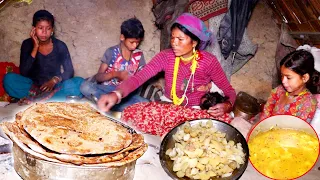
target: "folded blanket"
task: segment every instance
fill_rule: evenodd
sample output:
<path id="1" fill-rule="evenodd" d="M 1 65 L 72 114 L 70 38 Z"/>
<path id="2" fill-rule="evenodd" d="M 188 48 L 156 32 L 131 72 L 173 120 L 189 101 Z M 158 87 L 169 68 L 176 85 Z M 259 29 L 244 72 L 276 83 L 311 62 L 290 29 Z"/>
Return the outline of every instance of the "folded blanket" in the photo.
<path id="1" fill-rule="evenodd" d="M 190 0 L 189 4 L 187 8 L 189 13 L 190 13 L 196 16 L 202 20 L 205 21 L 214 16 L 216 16 L 227 12 L 228 6 L 228 0 Z"/>

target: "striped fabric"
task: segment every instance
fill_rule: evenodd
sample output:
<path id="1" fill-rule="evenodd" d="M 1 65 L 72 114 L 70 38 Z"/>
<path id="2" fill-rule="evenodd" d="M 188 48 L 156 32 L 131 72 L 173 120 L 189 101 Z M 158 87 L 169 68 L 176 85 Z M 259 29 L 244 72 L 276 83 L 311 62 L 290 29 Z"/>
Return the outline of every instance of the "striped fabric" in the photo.
<path id="1" fill-rule="evenodd" d="M 230 84 L 227 79 L 218 61 L 215 56 L 205 51 L 200 51 L 200 59 L 198 62 L 198 67 L 195 73 L 194 88 L 192 88 L 192 82 L 190 82 L 186 93 L 187 97 L 183 104 L 189 106 L 196 106 L 200 105 L 200 99 L 206 92 L 196 90 L 202 85 L 205 85 L 212 81 L 224 92 L 225 96 L 229 97 L 230 102 L 233 104 L 235 100 L 236 95 L 235 91 Z M 160 72 L 163 71 L 165 72 L 165 84 L 164 95 L 171 99 L 171 95 L 170 95 L 172 84 L 174 64 L 175 62 L 175 56 L 172 49 L 168 49 L 162 51 L 155 56 L 144 68 L 144 69 L 128 79 L 118 86 L 117 89 L 121 91 L 124 97 L 142 85 L 146 81 Z M 183 93 L 183 88 L 185 83 L 189 78 L 191 73 L 190 69 L 191 63 L 185 64 L 180 62 L 177 80 L 177 87 L 176 91 L 178 97 L 181 97 Z"/>
<path id="2" fill-rule="evenodd" d="M 163 91 L 162 93 L 161 89 L 155 87 L 154 85 L 150 84 L 145 84 L 145 86 L 144 84 L 140 93 L 140 96 L 150 100 L 151 101 L 160 101 L 160 97 L 163 95 Z"/>

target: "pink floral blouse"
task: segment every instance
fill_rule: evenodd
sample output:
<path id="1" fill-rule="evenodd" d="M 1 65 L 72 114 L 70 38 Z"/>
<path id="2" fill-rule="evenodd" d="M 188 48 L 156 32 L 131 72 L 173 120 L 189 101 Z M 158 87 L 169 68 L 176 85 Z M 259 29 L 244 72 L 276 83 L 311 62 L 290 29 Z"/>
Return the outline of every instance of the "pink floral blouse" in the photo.
<path id="1" fill-rule="evenodd" d="M 285 96 L 287 91 L 283 88 L 282 84 L 271 91 L 271 94 L 266 103 L 263 111 L 260 118 L 262 120 L 271 116 L 276 115 L 290 115 L 298 117 L 310 123 L 315 113 L 317 105 L 317 101 L 310 91 L 308 91 L 304 94 L 299 96 L 290 96 L 290 98 L 293 98 L 291 103 L 289 104 L 279 104 L 280 97 Z"/>

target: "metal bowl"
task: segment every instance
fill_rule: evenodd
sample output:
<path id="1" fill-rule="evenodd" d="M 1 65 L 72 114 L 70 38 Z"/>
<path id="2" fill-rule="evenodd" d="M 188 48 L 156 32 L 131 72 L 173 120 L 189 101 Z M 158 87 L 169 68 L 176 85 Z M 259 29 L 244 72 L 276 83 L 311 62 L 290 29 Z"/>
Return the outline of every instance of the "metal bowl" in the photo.
<path id="1" fill-rule="evenodd" d="M 318 138 L 317 134 L 310 124 L 303 120 L 297 117 L 289 115 L 276 115 L 267 118 L 261 121 L 254 127 L 253 128 L 250 134 L 249 133 L 248 142 L 249 142 L 260 133 L 265 132 L 273 128 L 278 129 L 290 129 L 305 132 L 316 138 Z M 256 170 L 261 174 L 265 176 L 267 176 L 268 175 L 262 173 L 261 169 L 255 167 L 255 164 L 250 160 L 251 163 Z M 300 177 L 304 176 L 305 178 L 303 179 L 312 179 L 311 177 L 307 178 L 306 174 L 301 175 L 303 176 L 292 178 L 295 179 L 300 179 Z M 310 170 L 312 171 L 312 169 L 316 169 L 317 168 L 312 168 L 317 164 L 315 164 L 305 173 L 309 174 Z M 278 168 L 281 167 L 282 162 L 277 162 Z M 277 178 L 275 176 L 273 177 L 268 177 L 271 179 Z M 317 157 L 319 157 L 320 152 L 318 151 Z M 319 143 L 318 146 L 313 148 L 320 148 Z M 288 142 L 292 142 L 292 140 L 288 139 Z M 317 160 L 315 160 L 315 163 L 317 163 Z"/>
<path id="2" fill-rule="evenodd" d="M 67 102 L 72 102 L 70 103 L 74 102 L 77 102 L 81 100 L 82 99 L 78 96 L 74 96 L 70 95 L 71 96 L 67 96 L 66 99 Z"/>
<path id="3" fill-rule="evenodd" d="M 235 117 L 241 117 L 246 120 L 248 120 L 258 114 L 261 108 L 261 104 L 259 103 L 257 99 L 250 95 L 246 93 L 241 91 L 237 95 L 234 108 L 234 113 Z"/>
<path id="4" fill-rule="evenodd" d="M 251 138 L 255 137 L 258 133 L 263 132 L 264 132 L 271 129 L 273 127 L 281 128 L 286 129 L 293 129 L 298 130 L 309 133 L 310 134 L 315 137 L 317 137 L 317 135 L 313 128 L 305 121 L 297 117 L 289 115 L 274 115 L 276 116 L 272 116 L 264 120 L 259 122 L 253 129 L 248 138 L 248 140 L 249 142 Z"/>
<path id="5" fill-rule="evenodd" d="M 124 180 L 131 180 L 134 178 L 135 170 L 136 160 L 132 162 L 119 166 L 115 167 L 105 167 L 96 165 L 84 166 L 79 166 L 71 164 L 64 163 L 60 163 L 52 162 L 40 159 L 26 152 L 14 143 L 13 148 L 14 169 L 21 178 L 25 180 L 63 180 L 100 180 L 111 179 Z"/>
<path id="6" fill-rule="evenodd" d="M 241 165 L 242 166 L 238 169 L 234 170 L 231 176 L 222 178 L 212 178 L 210 179 L 223 180 L 232 180 L 239 179 L 247 168 L 249 156 L 249 152 L 248 145 L 245 138 L 244 137 L 238 130 L 229 124 L 218 120 L 212 119 L 201 119 L 197 120 L 193 120 L 189 121 L 191 125 L 192 126 L 199 123 L 204 123 L 208 121 L 212 121 L 214 127 L 221 132 L 226 133 L 226 137 L 227 141 L 232 140 L 236 143 L 241 143 L 245 154 L 245 163 Z M 170 158 L 170 157 L 165 154 L 167 150 L 167 149 L 172 148 L 174 147 L 175 141 L 172 136 L 176 133 L 179 127 L 185 123 L 181 123 L 170 131 L 164 138 L 161 143 L 160 152 L 159 151 L 161 165 L 167 174 L 173 179 L 183 179 L 187 180 L 191 179 L 186 177 L 184 178 L 178 178 L 173 170 L 173 162 Z"/>

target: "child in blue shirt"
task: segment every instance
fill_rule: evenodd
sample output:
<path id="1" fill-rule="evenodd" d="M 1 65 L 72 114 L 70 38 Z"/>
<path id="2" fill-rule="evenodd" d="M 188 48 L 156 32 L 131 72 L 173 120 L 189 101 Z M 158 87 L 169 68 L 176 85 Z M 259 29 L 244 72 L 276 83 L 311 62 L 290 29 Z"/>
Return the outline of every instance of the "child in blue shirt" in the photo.
<path id="1" fill-rule="evenodd" d="M 80 90 L 83 95 L 89 99 L 95 98 L 99 99 L 102 94 L 106 94 L 111 92 L 115 90 L 116 86 L 120 84 L 124 80 L 125 80 L 130 76 L 136 73 L 139 69 L 145 65 L 145 61 L 142 50 L 136 49 L 144 37 L 144 29 L 140 21 L 136 18 L 132 18 L 127 20 L 122 23 L 121 28 L 120 43 L 107 49 L 104 54 L 101 61 L 102 62 L 97 73 L 86 81 L 81 84 Z M 121 103 L 115 106 L 112 110 L 118 111 L 122 111 L 126 107 L 135 103 L 148 101 L 147 99 L 143 98 L 135 93 L 132 93 L 131 95 L 121 101 Z"/>

